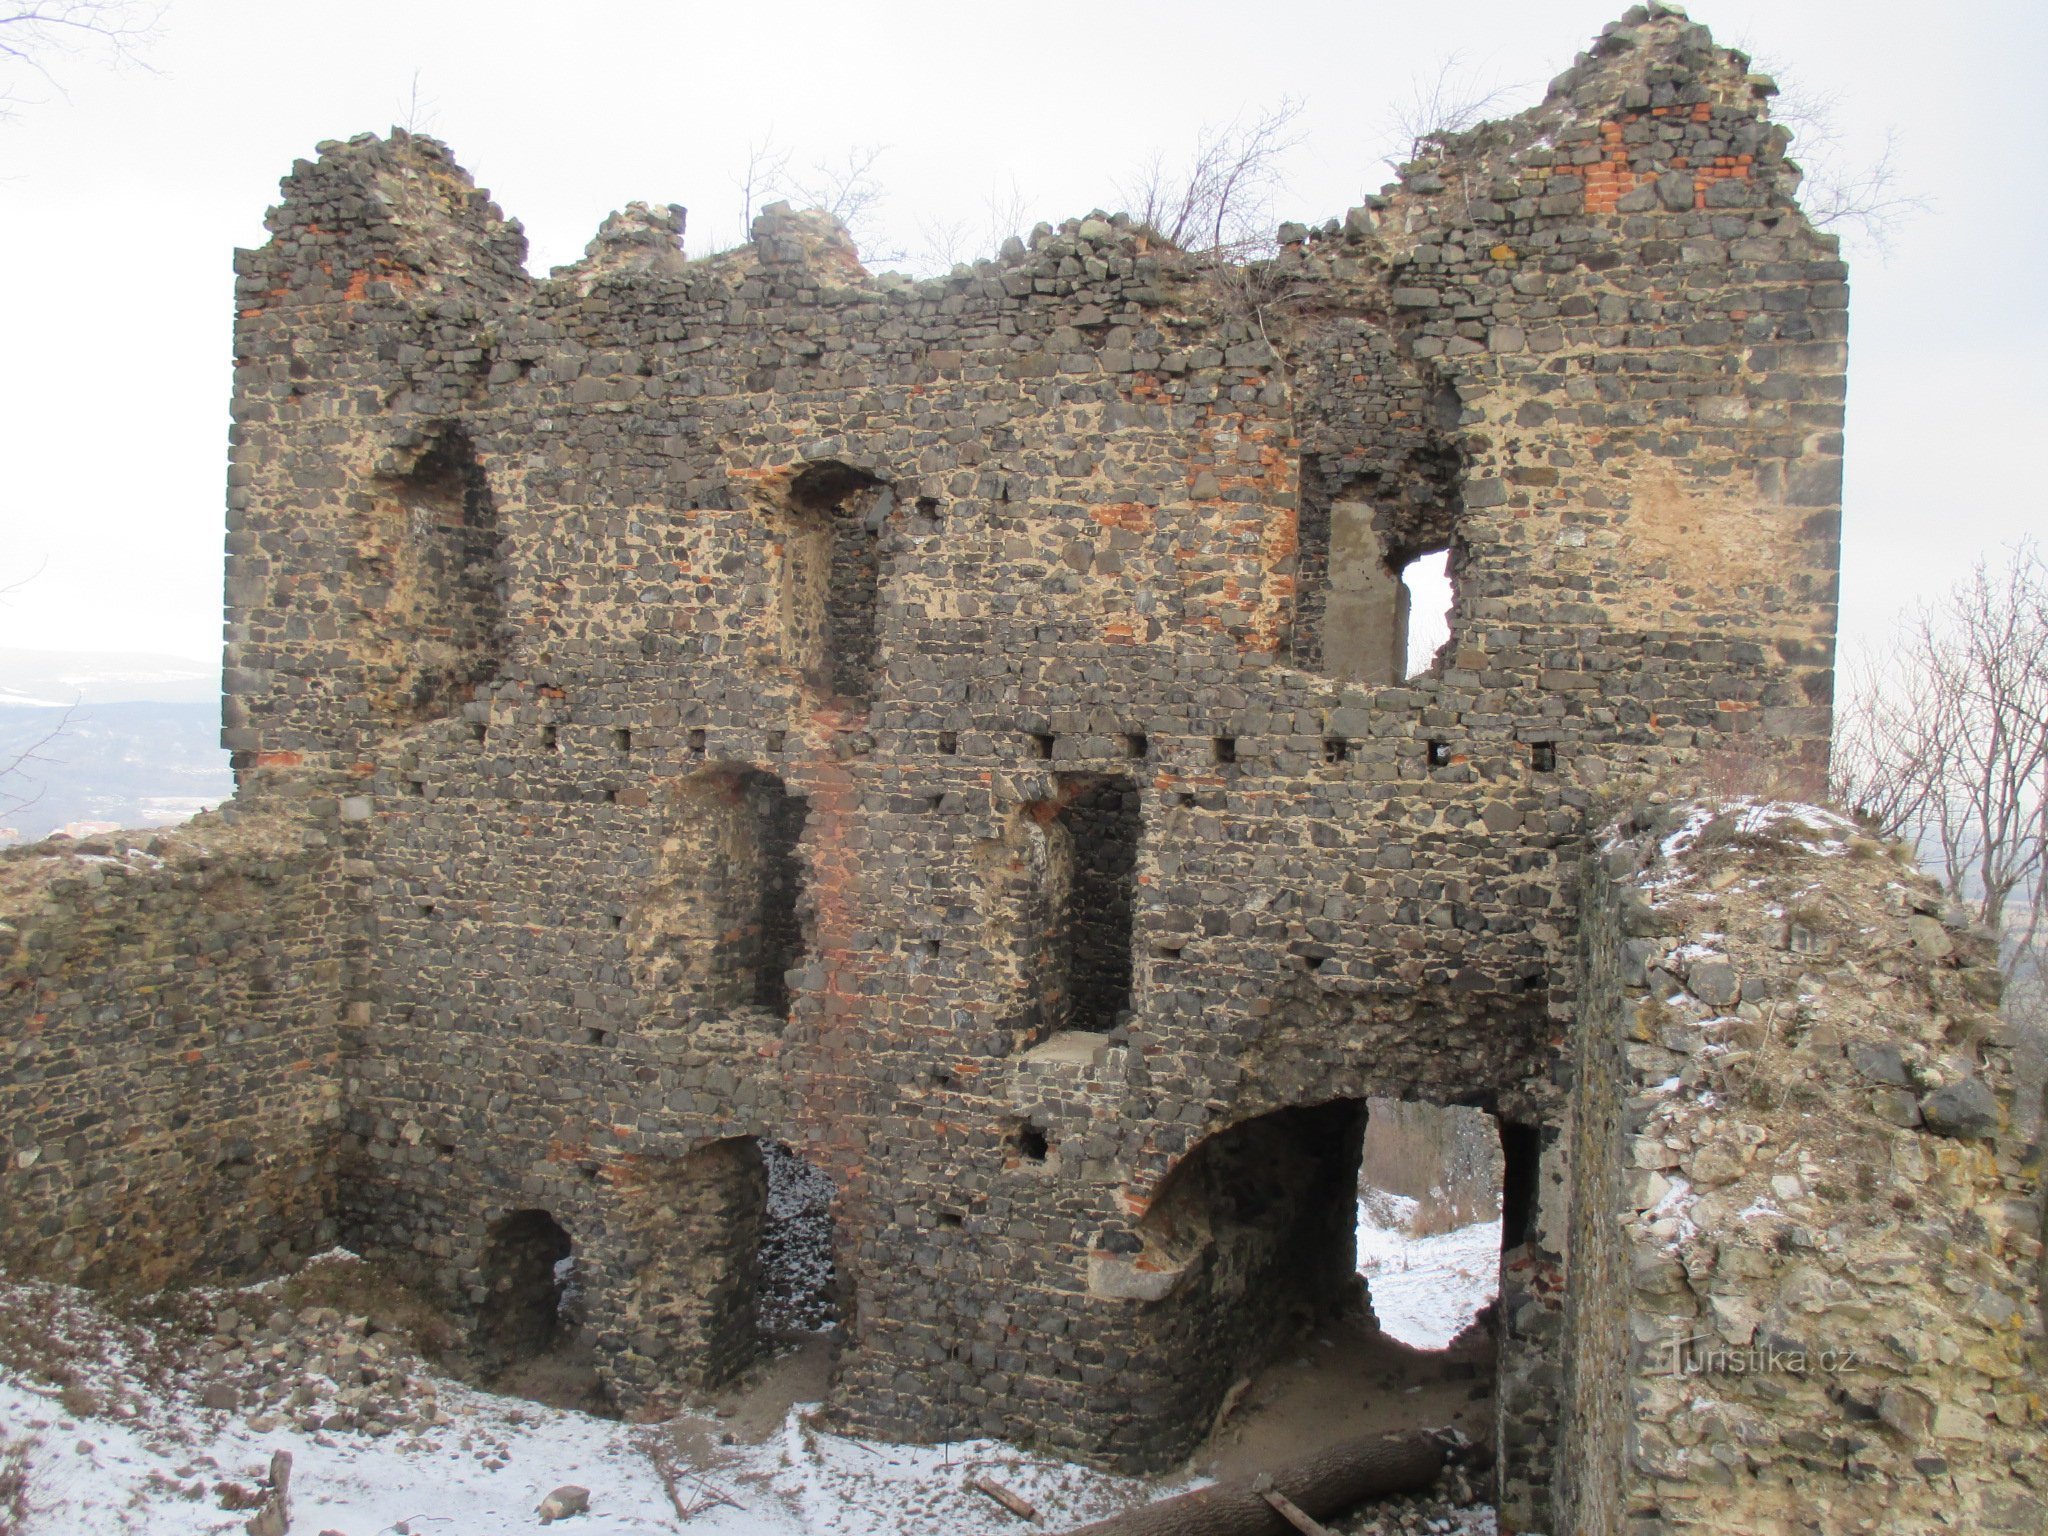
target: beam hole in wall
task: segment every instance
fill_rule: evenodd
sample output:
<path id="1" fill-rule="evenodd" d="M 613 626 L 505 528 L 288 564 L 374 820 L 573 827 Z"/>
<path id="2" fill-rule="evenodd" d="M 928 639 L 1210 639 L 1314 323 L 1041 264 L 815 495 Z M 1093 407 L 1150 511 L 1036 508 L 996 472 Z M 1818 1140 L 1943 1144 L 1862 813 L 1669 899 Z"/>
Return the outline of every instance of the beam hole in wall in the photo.
<path id="1" fill-rule="evenodd" d="M 612 733 L 612 744 L 614 751 L 623 754 L 630 753 L 632 746 L 632 734 L 629 728 L 615 728 Z"/>
<path id="2" fill-rule="evenodd" d="M 1126 733 L 1124 739 L 1125 757 L 1137 760 L 1146 758 L 1149 753 L 1149 741 L 1145 733 Z"/>
<path id="3" fill-rule="evenodd" d="M 702 758 L 707 752 L 707 731 L 702 728 L 691 728 L 687 734 L 687 751 L 691 756 Z"/>
<path id="4" fill-rule="evenodd" d="M 1530 747 L 1532 771 L 1540 773 L 1550 773 L 1556 770 L 1557 763 L 1556 746 L 1551 742 L 1533 742 Z"/>
<path id="5" fill-rule="evenodd" d="M 1054 754 L 1056 739 L 1052 733 L 1030 733 L 1031 755 L 1038 760 L 1050 760 Z"/>
<path id="6" fill-rule="evenodd" d="M 959 751 L 959 739 L 957 731 L 939 731 L 937 741 L 937 750 L 942 755 L 957 755 Z"/>
<path id="7" fill-rule="evenodd" d="M 1047 1161 L 1050 1150 L 1048 1135 L 1043 1128 L 1027 1120 L 1022 1120 L 1013 1125 L 1008 1142 L 1018 1158 L 1027 1163 L 1039 1164 Z"/>
<path id="8" fill-rule="evenodd" d="M 551 724 L 542 726 L 541 735 L 541 745 L 543 750 L 553 752 L 560 752 L 559 730 L 557 726 Z"/>
<path id="9" fill-rule="evenodd" d="M 1449 766 L 1451 762 L 1451 750 L 1448 743 L 1440 740 L 1429 740 L 1426 744 L 1426 760 L 1429 767 L 1434 768 Z"/>
<path id="10" fill-rule="evenodd" d="M 1339 764 L 1347 761 L 1350 756 L 1350 743 L 1346 738 L 1331 737 L 1324 740 L 1324 761 L 1330 764 Z"/>
<path id="11" fill-rule="evenodd" d="M 1237 740 L 1234 736 L 1219 736 L 1212 739 L 1212 758 L 1216 764 L 1232 764 L 1238 761 Z"/>
<path id="12" fill-rule="evenodd" d="M 785 660 L 798 669 L 815 688 L 850 702 L 870 702 L 878 669 L 881 536 L 894 500 L 888 487 L 872 475 L 834 460 L 807 465 L 790 483 L 785 508 L 787 519 L 782 595 Z"/>

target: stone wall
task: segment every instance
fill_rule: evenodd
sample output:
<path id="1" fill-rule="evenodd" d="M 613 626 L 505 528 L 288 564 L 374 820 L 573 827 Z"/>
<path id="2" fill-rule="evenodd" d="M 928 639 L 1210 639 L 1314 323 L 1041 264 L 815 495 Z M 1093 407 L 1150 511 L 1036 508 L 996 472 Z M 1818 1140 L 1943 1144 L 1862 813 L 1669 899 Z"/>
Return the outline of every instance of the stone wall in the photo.
<path id="1" fill-rule="evenodd" d="M 171 832 L 41 844 L 0 853 L 0 1033 L 8 1052 L 0 1087 L 0 1263 L 79 1281 L 153 1288 L 177 1279 L 248 1275 L 277 1268 L 335 1241 L 335 1140 L 341 1114 L 340 1030 L 347 1005 L 351 919 L 331 802 L 324 820 L 299 807 L 256 816 L 234 806 Z"/>
<path id="2" fill-rule="evenodd" d="M 1675 1530 L 1763 1532 L 1958 1529 L 2034 1533 L 2048 1527 L 2048 1416 L 2041 1399 L 2041 1149 L 2011 1136 L 2012 1040 L 1999 1015 L 1995 941 L 1968 928 L 1937 890 L 1837 817 L 1810 807 L 1666 799 L 1642 802 L 1602 846 L 1587 904 L 1588 981 L 1578 1020 L 1566 1374 L 1566 1446 L 1557 1527 L 1583 1536 Z"/>
<path id="3" fill-rule="evenodd" d="M 1393 1097 L 1484 1106 L 1508 1134 L 1512 1247 L 1503 1272 L 1503 1524 L 1542 1527 L 1557 1444 L 1566 1115 L 1588 811 L 1602 786 L 1708 753 L 1774 759 L 1811 778 L 1825 759 L 1832 670 L 1846 291 L 1834 242 L 1805 223 L 1766 81 L 1667 6 L 1630 11 L 1523 116 L 1431 142 L 1386 194 L 1318 227 L 1283 226 L 1275 258 L 1240 269 L 1171 248 L 1123 216 L 1071 220 L 930 282 L 867 274 L 831 220 L 771 207 L 742 251 L 686 261 L 680 210 L 634 206 L 606 220 L 581 263 L 530 277 L 522 236 L 437 143 L 403 133 L 328 143 L 288 175 L 263 248 L 238 254 L 225 725 L 248 815 L 339 817 L 347 937 L 285 904 L 276 932 L 350 968 L 334 1204 L 345 1235 L 477 1317 L 498 1289 L 491 1233 L 528 1211 L 567 1235 L 605 1371 L 622 1393 L 714 1377 L 746 1357 L 723 1322 L 746 1313 L 756 1201 L 737 1187 L 669 1200 L 670 1174 L 719 1142 L 786 1142 L 835 1183 L 835 1270 L 848 1306 L 832 1411 L 861 1430 L 920 1439 L 999 1434 L 1134 1468 L 1170 1464 L 1206 1431 L 1243 1339 L 1186 1370 L 1200 1297 L 1279 1281 L 1209 1241 L 1182 1266 L 1187 1292 L 1133 1297 L 1154 1200 L 1191 1156 L 1264 1116 Z M 1361 661 L 1340 595 L 1377 591 L 1411 555 L 1443 549 L 1457 588 L 1449 643 L 1417 678 Z M 1067 1005 L 1123 986 L 1100 930 L 1122 922 L 1125 854 L 1077 848 L 1076 793 L 1117 782 L 1130 829 L 1129 1010 Z M 633 1285 L 665 1223 L 703 1257 L 694 1301 Z"/>

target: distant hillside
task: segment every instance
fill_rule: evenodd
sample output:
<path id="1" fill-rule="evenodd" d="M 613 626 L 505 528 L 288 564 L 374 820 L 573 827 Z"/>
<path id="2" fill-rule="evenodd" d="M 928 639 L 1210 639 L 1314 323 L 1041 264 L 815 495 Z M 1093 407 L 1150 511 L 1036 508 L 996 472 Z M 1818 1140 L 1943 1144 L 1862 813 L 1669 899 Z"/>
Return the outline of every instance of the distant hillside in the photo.
<path id="1" fill-rule="evenodd" d="M 148 653 L 57 652 L 0 647 L 0 705 L 57 706 L 146 702 L 215 704 L 219 698 L 220 670 L 218 664 L 185 657 Z"/>
<path id="2" fill-rule="evenodd" d="M 37 840 L 73 822 L 112 822 L 126 827 L 173 824 L 227 797 L 233 790 L 227 755 L 218 745 L 219 709 L 217 670 L 192 659 L 137 653 L 53 653 L 0 648 L 0 768 L 31 747 L 35 754 L 0 785 L 0 845 Z"/>

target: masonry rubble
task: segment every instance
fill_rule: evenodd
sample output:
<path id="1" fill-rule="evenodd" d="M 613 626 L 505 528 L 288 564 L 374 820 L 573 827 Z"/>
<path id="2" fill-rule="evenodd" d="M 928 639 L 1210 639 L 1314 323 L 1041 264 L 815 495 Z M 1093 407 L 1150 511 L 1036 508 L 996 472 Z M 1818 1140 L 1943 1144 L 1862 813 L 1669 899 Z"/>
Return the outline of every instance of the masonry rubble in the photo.
<path id="1" fill-rule="evenodd" d="M 0 1004 L 12 1073 L 0 1087 L 0 1259 L 87 1283 L 258 1274 L 345 1240 L 441 1300 L 485 1351 L 518 1347 L 571 1254 L 583 1323 L 615 1401 L 648 1412 L 757 1361 L 771 1174 L 787 1150 L 833 1189 L 824 1294 L 842 1336 L 827 1413 L 858 1432 L 928 1440 L 989 1434 L 1122 1469 L 1173 1465 L 1297 1318 L 1356 1293 L 1347 1256 L 1364 1101 L 1376 1096 L 1479 1105 L 1499 1118 L 1506 1160 L 1497 1491 L 1503 1529 L 1551 1529 L 1560 1469 L 1600 1460 L 1566 1495 L 1590 1532 L 1691 1491 L 1724 1514 L 1779 1487 L 1658 1397 L 1594 1392 L 1583 1362 L 1615 1357 L 1622 1145 L 1586 1121 L 1586 1059 L 1626 958 L 1597 871 L 1602 797 L 1689 765 L 1763 762 L 1817 787 L 1830 730 L 1848 287 L 1835 241 L 1806 222 L 1769 82 L 1672 6 L 1645 6 L 1607 28 L 1529 113 L 1431 140 L 1394 186 L 1241 270 L 1174 248 L 1121 214 L 1067 221 L 940 279 L 871 276 L 829 218 L 770 207 L 740 251 L 688 260 L 680 208 L 630 205 L 572 266 L 529 276 L 523 236 L 436 141 L 403 132 L 326 143 L 287 175 L 263 248 L 238 254 L 224 716 L 238 796 L 138 858 L 125 842 L 0 853 Z M 1878 1085 L 1931 1169 L 1959 1157 L 2029 1199 L 1996 1074 L 1957 1074 L 1872 1027 L 1910 1081 Z M 1866 1450 L 1861 1397 L 1799 1454 L 1852 1507 L 1892 1483 L 1971 1477 L 1991 1521 L 1994 1460 L 2041 1431 L 2038 1400 L 2006 1380 L 1979 1441 L 1941 1443 L 1942 1470 Z M 1455 591 L 1449 641 L 1420 675 L 1403 675 L 1401 568 L 1447 550 Z M 1813 1232 L 1883 1219 L 1893 1192 L 1797 1171 Z M 1704 1004 L 1748 1006 L 1755 965 L 1731 952 L 1669 973 Z M 1760 1157 L 1718 1115 L 1695 1159 Z M 1989 1289 L 2034 1324 L 2018 1267 Z"/>

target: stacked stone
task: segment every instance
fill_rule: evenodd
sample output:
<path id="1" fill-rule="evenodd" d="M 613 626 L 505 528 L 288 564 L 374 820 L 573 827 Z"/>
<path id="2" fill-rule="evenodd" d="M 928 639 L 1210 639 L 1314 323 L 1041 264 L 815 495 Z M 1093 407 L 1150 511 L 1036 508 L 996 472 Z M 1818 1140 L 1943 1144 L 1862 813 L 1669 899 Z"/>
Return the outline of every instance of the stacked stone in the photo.
<path id="1" fill-rule="evenodd" d="M 152 1287 L 195 1272 L 236 1275 L 274 1268 L 332 1243 L 341 1087 L 339 1027 L 345 1003 L 344 960 L 352 914 L 336 870 L 332 800 L 324 819 L 305 805 L 205 815 L 176 832 L 41 843 L 0 853 L 0 1000 L 4 1000 L 6 1071 L 0 1079 L 0 1260 L 19 1272 Z"/>
<path id="2" fill-rule="evenodd" d="M 748 1223 L 673 1217 L 651 1168 L 749 1178 L 728 1142 L 784 1140 L 837 1181 L 838 1270 L 853 1299 L 833 1401 L 859 1429 L 916 1438 L 998 1434 L 1129 1467 L 1171 1463 L 1206 1430 L 1216 1395 L 1182 1390 L 1181 1339 L 1233 1354 L 1270 1320 L 1204 1282 L 1146 1300 L 1090 1284 L 1146 1258 L 1148 1204 L 1192 1148 L 1257 1116 L 1378 1095 L 1485 1105 L 1508 1124 L 1530 1210 L 1504 1273 L 1505 1518 L 1539 1526 L 1557 1420 L 1565 1040 L 1575 1009 L 1579 867 L 1593 792 L 1613 779 L 1718 751 L 1818 762 L 1831 682 L 1844 289 L 1834 246 L 1800 219 L 1765 83 L 1667 6 L 1631 12 L 1528 115 L 1438 142 L 1390 193 L 1244 271 L 1173 248 L 1123 215 L 1071 220 L 931 281 L 867 276 L 829 219 L 769 208 L 743 251 L 686 261 L 676 210 L 615 216 L 580 264 L 530 280 L 519 233 L 434 143 L 404 135 L 331 144 L 287 178 L 267 247 L 238 256 L 237 383 L 229 526 L 227 729 L 247 806 L 336 806 L 345 936 L 278 913 L 279 931 L 347 966 L 338 1208 L 348 1236 L 465 1310 L 483 1302 L 490 1227 L 514 1211 L 548 1211 L 574 1242 L 594 1344 L 621 1393 L 652 1393 L 694 1360 L 736 1361 L 743 1306 L 681 1306 L 645 1235 L 667 1219 L 719 1276 L 743 1272 Z M 1129 1013 L 1113 1043 L 1051 1041 L 1032 825 L 1081 778 L 1132 780 L 1138 804 Z M 1332 506 L 1359 502 L 1388 555 L 1447 541 L 1458 587 L 1450 645 L 1426 674 L 1381 686 L 1327 671 Z M 797 961 L 721 1013 L 656 981 L 733 936 L 686 895 L 693 866 L 739 849 L 723 799 L 734 785 L 802 807 L 797 873 L 760 922 Z M 815 571 L 862 590 L 825 616 L 875 639 L 847 668 L 819 665 Z M 819 486 L 860 487 L 860 539 L 816 540 Z M 749 1209 L 738 1184 L 691 1209 Z"/>
<path id="3" fill-rule="evenodd" d="M 2013 1035 L 1998 1018 L 1997 941 L 1847 823 L 1811 808 L 1671 800 L 1654 795 L 1622 820 L 1594 873 L 1585 933 L 1589 972 L 1577 1029 L 1564 1473 L 1558 1526 L 1579 1532 L 1965 1529 L 2033 1533 L 2048 1526 L 2047 1417 L 2033 1385 L 2043 1343 L 2040 1151 L 2011 1134 Z"/>

